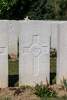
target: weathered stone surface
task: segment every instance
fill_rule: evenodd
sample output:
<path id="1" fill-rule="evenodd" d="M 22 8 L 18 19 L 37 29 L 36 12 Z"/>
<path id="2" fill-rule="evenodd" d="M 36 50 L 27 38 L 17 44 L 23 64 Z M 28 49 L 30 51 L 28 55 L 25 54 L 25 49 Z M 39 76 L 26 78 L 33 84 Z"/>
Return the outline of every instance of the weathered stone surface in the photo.
<path id="1" fill-rule="evenodd" d="M 57 50 L 57 42 L 58 30 L 58 23 L 60 22 L 52 22 L 51 25 L 51 48 L 53 48 Z"/>
<path id="2" fill-rule="evenodd" d="M 4 88 L 8 86 L 8 40 L 7 27 L 7 21 L 0 21 L 0 88 Z"/>
<path id="3" fill-rule="evenodd" d="M 37 83 L 41 84 L 40 83 L 41 81 L 46 84 L 46 79 L 47 79 L 49 83 L 50 73 L 50 24 L 48 22 L 40 21 L 24 21 L 20 23 L 21 25 L 21 32 L 19 40 L 20 41 L 19 44 L 19 83 L 20 87 L 22 85 L 27 85 L 25 84 L 33 86 Z"/>
<path id="4" fill-rule="evenodd" d="M 17 58 L 18 50 L 18 42 L 19 36 L 20 32 L 19 34 L 20 28 L 19 30 L 20 25 L 19 27 L 19 22 L 14 20 L 12 20 L 10 21 L 9 19 L 8 24 L 8 32 L 9 38 L 8 39 L 9 41 L 8 52 L 12 59 Z"/>
<path id="5" fill-rule="evenodd" d="M 49 21 L 47 22 L 51 23 L 51 47 L 52 49 L 56 49 L 57 51 L 57 43 L 58 45 L 57 41 L 58 37 L 57 39 L 59 33 L 58 32 L 58 24 L 65 23 L 67 23 L 67 21 Z"/>
<path id="6" fill-rule="evenodd" d="M 60 25 L 59 23 L 58 30 L 58 43 L 57 56 L 57 84 L 61 84 L 61 80 L 63 80 L 63 78 L 67 79 L 67 23 L 61 23 Z"/>

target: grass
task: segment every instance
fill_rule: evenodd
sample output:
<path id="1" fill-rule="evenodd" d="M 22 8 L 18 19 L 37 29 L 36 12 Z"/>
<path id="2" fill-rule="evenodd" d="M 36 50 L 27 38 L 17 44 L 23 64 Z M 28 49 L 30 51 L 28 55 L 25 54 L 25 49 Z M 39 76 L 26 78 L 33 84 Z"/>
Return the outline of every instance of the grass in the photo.
<path id="1" fill-rule="evenodd" d="M 9 65 L 8 70 L 8 84 L 9 88 L 10 86 L 14 87 L 12 86 L 18 86 L 19 84 L 19 61 L 18 60 L 16 61 L 10 61 L 9 59 L 8 67 Z"/>
<path id="2" fill-rule="evenodd" d="M 67 97 L 60 97 L 56 98 L 50 98 L 40 99 L 43 100 L 67 100 Z"/>
<path id="3" fill-rule="evenodd" d="M 1 99 L 3 100 L 13 100 L 9 97 L 5 97 L 3 98 Z"/>
<path id="4" fill-rule="evenodd" d="M 61 97 L 57 98 L 50 98 L 40 99 L 43 100 L 67 100 L 67 97 Z M 12 98 L 6 97 L 8 98 L 5 97 L 1 99 L 4 100 L 14 100 Z M 32 100 L 32 99 L 31 98 L 31 100 Z"/>
<path id="5" fill-rule="evenodd" d="M 8 67 L 9 65 L 8 70 L 9 70 L 8 73 L 10 75 L 18 75 L 19 73 L 19 66 L 18 68 L 19 64 L 19 63 L 18 59 L 17 61 L 10 61 L 9 59 Z"/>
<path id="6" fill-rule="evenodd" d="M 51 58 L 50 61 L 50 72 L 52 73 L 56 73 L 56 58 Z"/>
<path id="7" fill-rule="evenodd" d="M 51 84 L 55 84 L 56 82 L 56 58 L 51 58 L 50 61 L 50 82 Z"/>

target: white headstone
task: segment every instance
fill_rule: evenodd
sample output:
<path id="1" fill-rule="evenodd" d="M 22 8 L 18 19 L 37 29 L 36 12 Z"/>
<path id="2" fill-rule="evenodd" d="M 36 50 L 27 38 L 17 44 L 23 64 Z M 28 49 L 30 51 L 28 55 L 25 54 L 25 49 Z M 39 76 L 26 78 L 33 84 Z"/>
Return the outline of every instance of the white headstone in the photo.
<path id="1" fill-rule="evenodd" d="M 52 22 L 51 25 L 51 48 L 58 50 L 57 49 L 57 42 L 58 30 L 58 23 L 60 22 Z"/>
<path id="2" fill-rule="evenodd" d="M 58 37 L 57 39 L 59 33 L 58 32 L 58 24 L 63 23 L 67 23 L 67 21 L 49 21 L 47 22 L 51 23 L 51 48 L 58 50 L 57 49 L 57 41 Z"/>
<path id="3" fill-rule="evenodd" d="M 9 41 L 8 52 L 11 57 L 15 57 L 13 56 L 17 57 L 18 51 L 18 41 L 19 35 L 18 37 L 19 33 L 19 22 L 14 20 L 9 21 L 11 20 L 9 20 L 8 24 L 8 28 L 9 40 L 8 38 Z"/>
<path id="4" fill-rule="evenodd" d="M 7 27 L 7 21 L 1 21 L 0 19 L 0 88 L 4 88 L 8 86 L 8 40 Z"/>
<path id="5" fill-rule="evenodd" d="M 21 24 L 21 32 L 19 42 L 20 40 L 19 47 L 19 83 L 20 87 L 22 85 L 29 85 L 33 86 L 38 83 L 39 85 L 41 81 L 46 84 L 46 80 L 48 80 L 49 83 L 50 73 L 50 24 L 46 22 L 42 21 L 23 21 Z"/>
<path id="6" fill-rule="evenodd" d="M 63 80 L 63 78 L 67 79 L 67 23 L 61 23 L 60 25 L 59 23 L 58 30 L 58 43 L 57 56 L 57 84 L 61 84 L 61 80 Z"/>

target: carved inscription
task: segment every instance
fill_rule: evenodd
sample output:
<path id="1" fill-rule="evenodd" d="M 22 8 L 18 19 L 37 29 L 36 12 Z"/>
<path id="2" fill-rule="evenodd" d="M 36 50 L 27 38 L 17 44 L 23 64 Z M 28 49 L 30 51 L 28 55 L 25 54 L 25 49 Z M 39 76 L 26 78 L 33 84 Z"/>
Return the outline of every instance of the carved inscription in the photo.
<path id="1" fill-rule="evenodd" d="M 39 35 L 36 34 L 32 36 L 32 45 L 29 47 L 23 47 L 23 52 L 26 53 L 32 53 L 34 58 L 33 63 L 34 67 L 33 68 L 33 73 L 36 77 L 39 73 L 39 57 L 41 53 L 46 53 L 46 55 L 49 51 L 47 46 L 46 45 L 44 46 L 40 44 L 39 43 Z"/>

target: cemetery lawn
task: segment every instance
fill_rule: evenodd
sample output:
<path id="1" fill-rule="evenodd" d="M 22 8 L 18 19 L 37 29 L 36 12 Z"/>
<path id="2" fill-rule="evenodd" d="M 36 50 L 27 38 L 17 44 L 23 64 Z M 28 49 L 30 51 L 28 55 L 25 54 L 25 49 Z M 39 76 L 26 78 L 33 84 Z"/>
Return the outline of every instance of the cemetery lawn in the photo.
<path id="1" fill-rule="evenodd" d="M 19 61 L 17 60 L 18 61 L 13 61 L 9 60 L 8 67 L 8 74 L 11 75 L 18 75 L 19 73 Z"/>
<path id="2" fill-rule="evenodd" d="M 56 73 L 56 58 L 51 58 L 50 61 L 50 72 L 52 73 Z"/>
<path id="3" fill-rule="evenodd" d="M 12 86 L 18 86 L 19 84 L 19 61 L 18 60 L 14 61 L 9 60 L 8 65 L 8 84 L 9 88 L 10 86 L 14 87 Z"/>

